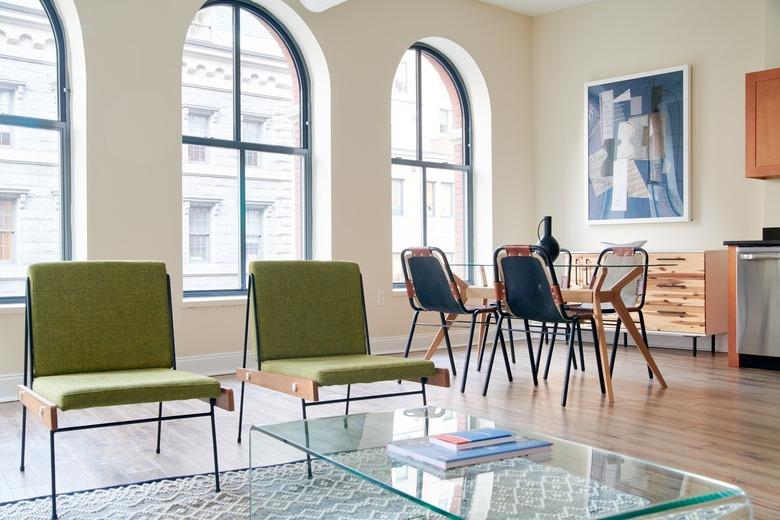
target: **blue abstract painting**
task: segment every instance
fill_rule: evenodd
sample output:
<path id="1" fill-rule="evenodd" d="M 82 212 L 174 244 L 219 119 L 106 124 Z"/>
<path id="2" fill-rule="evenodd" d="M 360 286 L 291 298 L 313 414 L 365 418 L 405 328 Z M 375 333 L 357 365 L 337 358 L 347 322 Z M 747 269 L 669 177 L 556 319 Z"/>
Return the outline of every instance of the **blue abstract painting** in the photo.
<path id="1" fill-rule="evenodd" d="M 688 66 L 599 81 L 586 84 L 587 122 L 587 217 L 589 223 L 667 222 L 689 220 L 688 123 L 689 98 Z"/>

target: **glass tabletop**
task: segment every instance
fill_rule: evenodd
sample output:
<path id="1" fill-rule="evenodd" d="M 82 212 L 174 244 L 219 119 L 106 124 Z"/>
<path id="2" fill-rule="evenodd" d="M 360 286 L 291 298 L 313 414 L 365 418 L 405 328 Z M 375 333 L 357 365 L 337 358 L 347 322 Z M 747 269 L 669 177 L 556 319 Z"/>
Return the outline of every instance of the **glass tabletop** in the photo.
<path id="1" fill-rule="evenodd" d="M 608 451 L 535 433 L 514 432 L 525 437 L 550 441 L 554 444 L 548 459 L 539 461 L 519 457 L 443 471 L 415 463 L 406 463 L 388 456 L 385 446 L 388 442 L 487 427 L 503 427 L 493 421 L 442 408 L 429 407 L 252 426 L 251 453 L 257 453 L 269 436 L 323 460 L 353 475 L 409 500 L 445 518 L 457 519 L 582 518 L 600 519 L 659 518 L 669 519 L 752 518 L 752 508 L 746 494 L 735 486 Z"/>

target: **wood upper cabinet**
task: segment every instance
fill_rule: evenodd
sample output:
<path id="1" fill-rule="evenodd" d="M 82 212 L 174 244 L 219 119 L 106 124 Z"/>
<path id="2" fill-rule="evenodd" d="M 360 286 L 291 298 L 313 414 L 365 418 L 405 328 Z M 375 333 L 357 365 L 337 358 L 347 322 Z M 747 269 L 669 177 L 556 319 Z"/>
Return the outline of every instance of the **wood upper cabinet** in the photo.
<path id="1" fill-rule="evenodd" d="M 763 179 L 772 178 L 780 178 L 780 68 L 746 74 L 746 150 L 745 154 L 746 164 L 745 173 L 746 177 Z"/>

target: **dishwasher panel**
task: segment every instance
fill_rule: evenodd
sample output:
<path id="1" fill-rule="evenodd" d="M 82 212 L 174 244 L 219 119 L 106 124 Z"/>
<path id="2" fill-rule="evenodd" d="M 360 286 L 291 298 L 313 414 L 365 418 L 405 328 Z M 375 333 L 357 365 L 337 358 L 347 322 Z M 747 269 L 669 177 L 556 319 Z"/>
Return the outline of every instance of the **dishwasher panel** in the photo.
<path id="1" fill-rule="evenodd" d="M 780 358 L 780 247 L 742 247 L 738 249 L 737 262 L 737 349 L 740 355 L 744 355 Z"/>

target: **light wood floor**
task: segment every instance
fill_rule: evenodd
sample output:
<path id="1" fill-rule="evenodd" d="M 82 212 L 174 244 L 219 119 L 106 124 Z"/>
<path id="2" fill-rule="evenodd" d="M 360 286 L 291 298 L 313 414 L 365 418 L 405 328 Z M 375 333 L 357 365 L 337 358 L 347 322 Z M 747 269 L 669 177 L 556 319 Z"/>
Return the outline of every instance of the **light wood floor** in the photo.
<path id="1" fill-rule="evenodd" d="M 599 392 L 593 349 L 586 348 L 586 373 L 578 372 L 572 381 L 567 409 L 559 406 L 564 361 L 563 348 L 557 349 L 549 381 L 533 389 L 524 348 L 519 349 L 514 383 L 508 385 L 502 366 L 497 365 L 487 399 L 481 396 L 482 374 L 471 371 L 466 395 L 458 393 L 459 375 L 450 389 L 430 388 L 429 403 L 495 419 L 503 424 L 590 444 L 733 483 L 747 490 L 756 508 L 757 518 L 780 519 L 780 372 L 727 368 L 725 354 L 691 356 L 689 352 L 653 349 L 656 359 L 670 386 L 667 391 L 648 381 L 644 364 L 635 348 L 620 349 L 615 372 L 615 405 L 609 406 Z M 57 441 L 59 491 L 63 492 L 165 477 L 206 472 L 212 469 L 209 423 L 206 418 L 164 424 L 162 454 L 154 454 L 155 424 L 59 434 Z M 0 502 L 48 494 L 48 434 L 33 423 L 29 429 L 27 472 L 18 472 L 20 408 L 17 403 L 0 404 Z M 248 386 L 245 425 L 299 419 L 301 407 L 296 399 Z M 221 470 L 247 467 L 250 443 L 236 444 L 237 415 L 218 411 L 218 430 Z M 62 425 L 156 415 L 156 404 L 63 414 Z M 352 413 L 420 405 L 419 396 L 353 403 Z M 397 390 L 396 383 L 355 386 L 353 395 Z M 165 405 L 172 412 L 190 412 L 204 409 L 201 402 Z M 310 408 L 310 417 L 340 414 L 341 405 Z M 325 397 L 344 394 L 342 388 L 326 389 Z M 238 389 L 235 378 L 227 376 L 222 381 Z M 276 461 L 283 455 L 268 453 L 268 463 Z M 463 351 L 456 352 L 457 365 L 462 367 Z M 435 359 L 439 366 L 446 366 L 445 355 Z"/>

